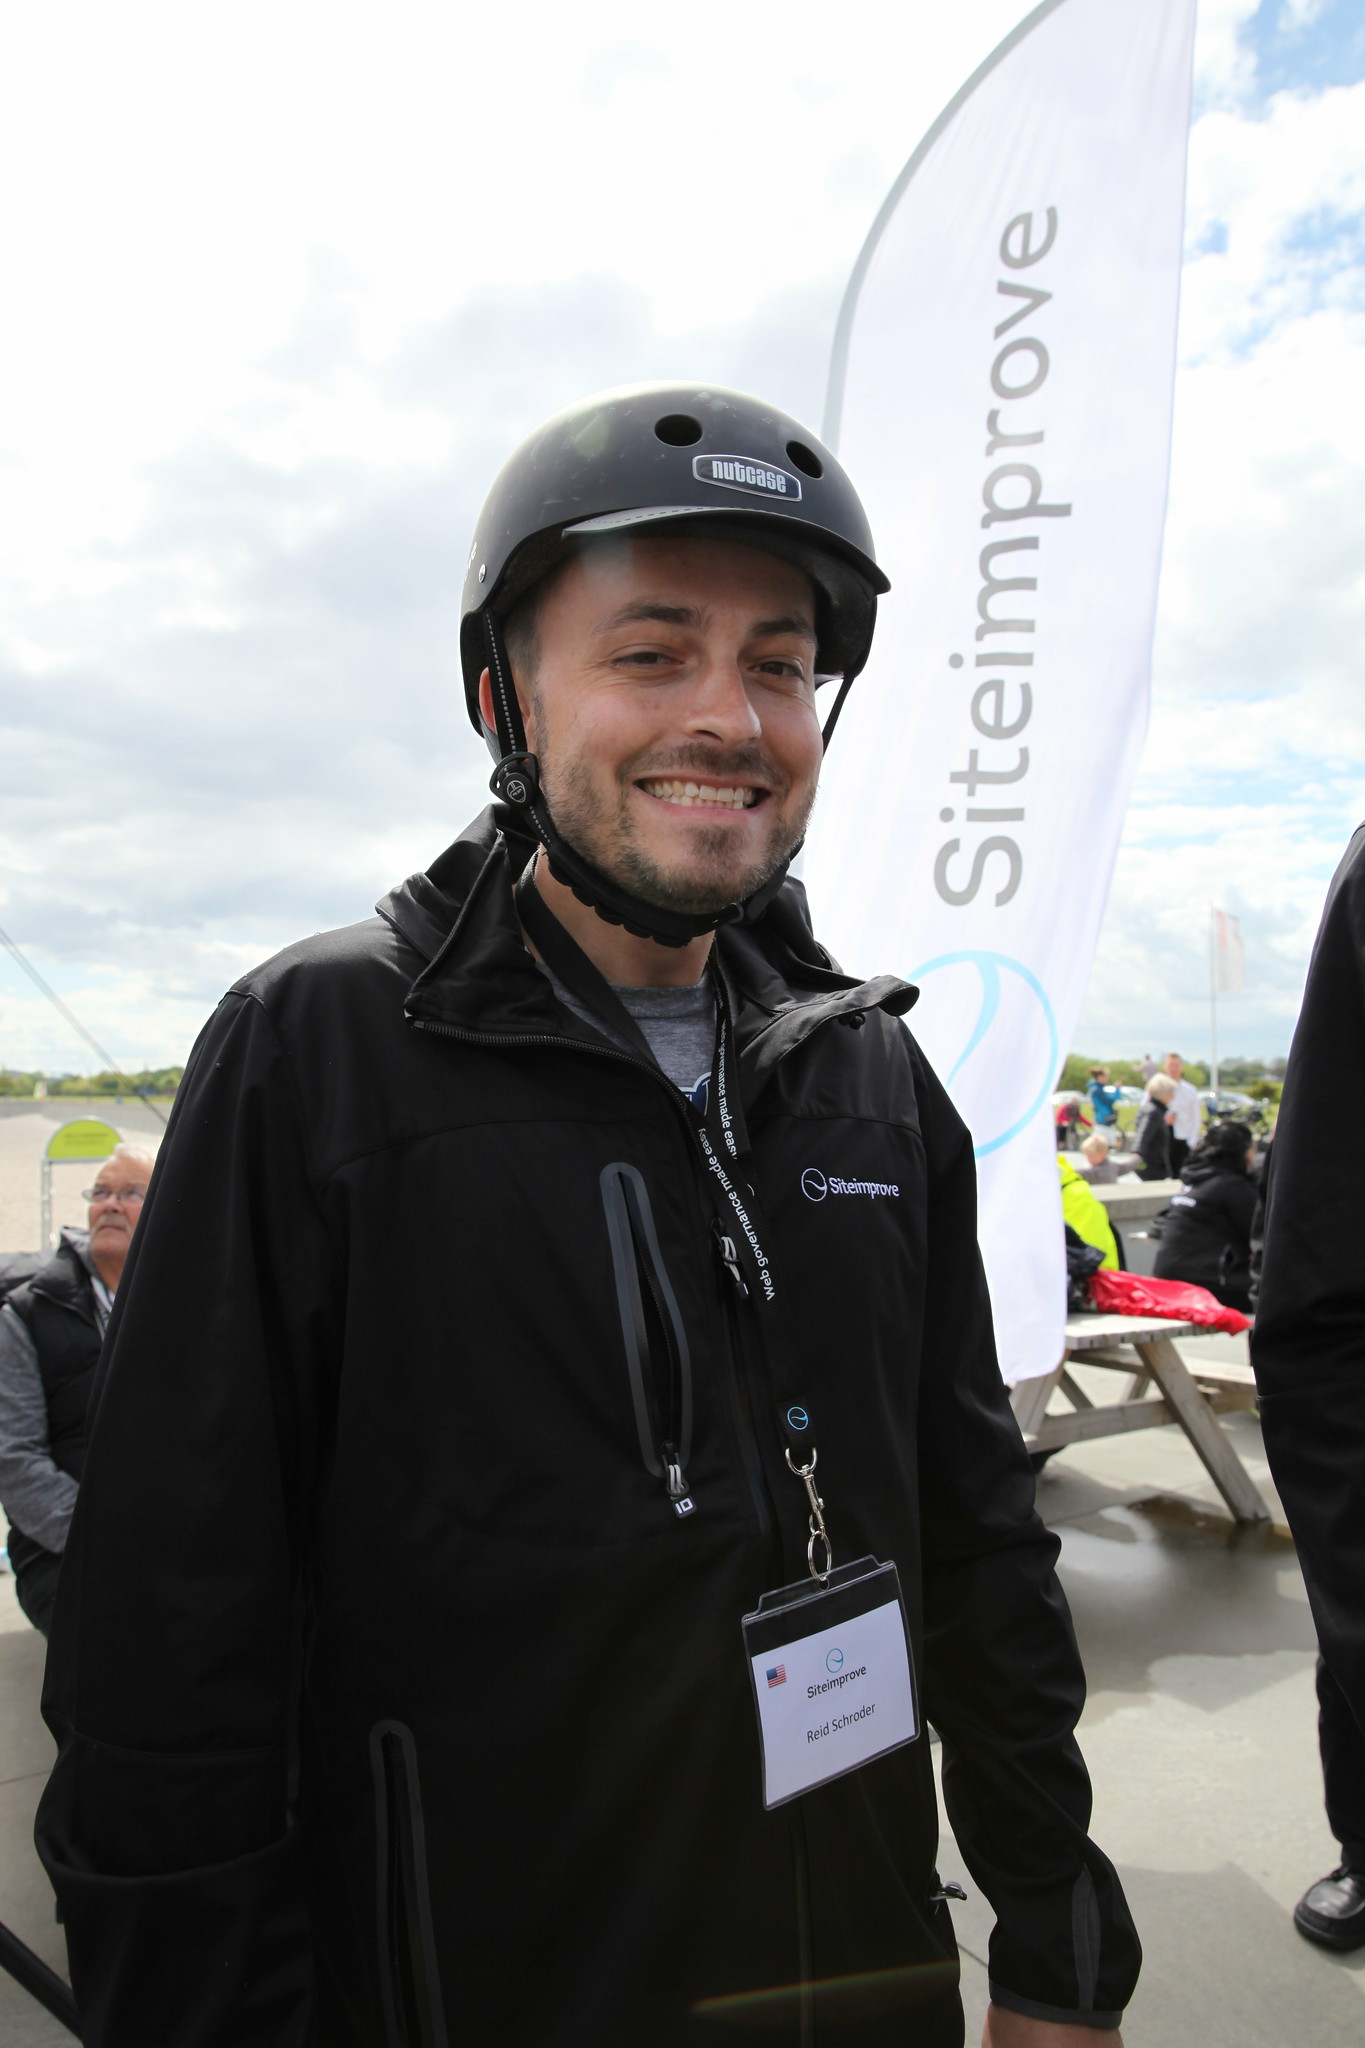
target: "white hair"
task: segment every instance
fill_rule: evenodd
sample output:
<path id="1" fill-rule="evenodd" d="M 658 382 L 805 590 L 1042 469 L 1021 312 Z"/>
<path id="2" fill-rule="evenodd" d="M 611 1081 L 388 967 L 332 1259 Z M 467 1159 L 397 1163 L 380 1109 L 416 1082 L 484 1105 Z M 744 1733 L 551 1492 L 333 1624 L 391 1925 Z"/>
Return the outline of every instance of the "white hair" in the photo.
<path id="1" fill-rule="evenodd" d="M 1094 1130 L 1084 1141 L 1081 1148 L 1083 1152 L 1089 1154 L 1092 1147 L 1098 1147 L 1102 1155 L 1107 1155 L 1111 1141 L 1108 1131 Z"/>
<path id="2" fill-rule="evenodd" d="M 156 1155 L 155 1149 L 139 1143 L 120 1141 L 100 1166 L 106 1166 L 116 1160 L 124 1160 L 144 1165 L 150 1170 L 155 1165 Z"/>
<path id="3" fill-rule="evenodd" d="M 1159 1071 L 1149 1079 L 1146 1085 L 1146 1094 L 1167 1103 L 1173 1098 L 1175 1091 L 1175 1082 L 1171 1077 Z"/>

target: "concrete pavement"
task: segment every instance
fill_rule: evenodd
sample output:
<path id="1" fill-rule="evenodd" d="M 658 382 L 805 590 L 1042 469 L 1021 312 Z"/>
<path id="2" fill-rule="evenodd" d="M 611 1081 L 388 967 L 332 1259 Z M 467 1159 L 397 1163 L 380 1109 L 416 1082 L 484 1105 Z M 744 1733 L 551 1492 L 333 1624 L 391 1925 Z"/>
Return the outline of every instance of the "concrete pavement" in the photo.
<path id="1" fill-rule="evenodd" d="M 17 1608 L 12 1576 L 0 1578 L 0 1919 L 50 1966 L 65 1975 L 65 1943 L 55 1919 L 53 1897 L 32 1845 L 33 1815 L 54 1754 L 54 1746 L 39 1712 L 45 1645 Z M 9 1975 L 0 1971 L 0 2043 L 6 2048 L 70 2048 L 73 2037 L 20 1989 Z"/>
<path id="2" fill-rule="evenodd" d="M 1223 1423 L 1275 1514 L 1270 1530 L 1237 1530 L 1184 1436 L 1173 1427 L 1071 1448 L 1051 1461 L 1039 1479 L 1039 1506 L 1062 1540 L 1061 1571 L 1086 1664 L 1090 1694 L 1079 1733 L 1095 1787 L 1094 1836 L 1120 1869 L 1145 1948 L 1144 1970 L 1123 2030 L 1128 2048 L 1348 2048 L 1365 2041 L 1365 1951 L 1339 1959 L 1302 1941 L 1288 1917 L 1303 1889 L 1338 1860 L 1323 1814 L 1313 1684 L 1315 1636 L 1299 1571 L 1252 1416 L 1238 1414 Z M 939 1867 L 971 1895 L 953 1914 L 962 1950 L 968 2043 L 979 2041 L 986 2000 L 986 1959 L 992 1917 L 948 1836 Z M 1245 1339 L 1180 1340 L 1181 1355 L 1245 1356 Z M 1112 1374 L 1077 1374 L 1096 1399 L 1113 1399 Z"/>

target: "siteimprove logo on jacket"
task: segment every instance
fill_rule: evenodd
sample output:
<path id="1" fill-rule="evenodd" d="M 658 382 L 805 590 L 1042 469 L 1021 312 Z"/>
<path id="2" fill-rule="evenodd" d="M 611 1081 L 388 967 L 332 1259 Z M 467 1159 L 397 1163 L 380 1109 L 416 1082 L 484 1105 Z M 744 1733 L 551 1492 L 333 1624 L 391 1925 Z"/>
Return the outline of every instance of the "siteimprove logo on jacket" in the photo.
<path id="1" fill-rule="evenodd" d="M 862 1195 L 874 1198 L 899 1198 L 900 1190 L 898 1185 L 828 1176 L 818 1169 L 808 1168 L 803 1171 L 801 1178 L 802 1192 L 812 1201 L 823 1201 L 827 1195 Z"/>

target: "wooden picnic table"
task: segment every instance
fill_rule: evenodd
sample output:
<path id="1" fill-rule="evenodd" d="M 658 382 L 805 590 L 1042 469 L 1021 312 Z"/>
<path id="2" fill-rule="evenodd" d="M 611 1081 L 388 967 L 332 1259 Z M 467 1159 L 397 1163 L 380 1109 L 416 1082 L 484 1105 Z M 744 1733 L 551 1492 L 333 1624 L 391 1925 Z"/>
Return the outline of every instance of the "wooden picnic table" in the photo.
<path id="1" fill-rule="evenodd" d="M 1236 1361 L 1199 1361 L 1187 1367 L 1173 1340 L 1202 1333 L 1193 1324 L 1145 1317 L 1084 1313 L 1067 1318 L 1063 1359 L 1051 1373 L 1017 1383 L 1010 1400 L 1029 1450 L 1047 1453 L 1073 1443 L 1174 1423 L 1183 1429 L 1237 1522 L 1256 1523 L 1271 1519 L 1264 1500 L 1217 1419 L 1223 1414 L 1253 1407 L 1257 1394 L 1251 1367 Z M 1072 1361 L 1124 1374 L 1127 1382 L 1115 1403 L 1095 1403 L 1069 1370 Z M 1071 1412 L 1049 1413 L 1049 1403 L 1058 1390 L 1069 1400 Z"/>

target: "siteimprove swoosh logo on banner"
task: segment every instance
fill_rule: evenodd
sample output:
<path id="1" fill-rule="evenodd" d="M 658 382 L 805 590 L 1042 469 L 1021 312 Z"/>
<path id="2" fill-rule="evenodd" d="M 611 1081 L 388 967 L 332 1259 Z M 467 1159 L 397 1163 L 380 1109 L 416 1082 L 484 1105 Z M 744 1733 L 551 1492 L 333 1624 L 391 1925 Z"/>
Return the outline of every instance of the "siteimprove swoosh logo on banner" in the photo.
<path id="1" fill-rule="evenodd" d="M 921 965 L 907 978 L 929 991 L 933 977 L 954 975 L 969 985 L 953 991 L 954 1000 L 944 1008 L 960 1032 L 971 1015 L 971 984 L 979 985 L 979 1009 L 960 1047 L 939 1042 L 931 1049 L 944 1083 L 959 1101 L 979 1099 L 986 1114 L 972 1122 L 975 1157 L 981 1159 L 1001 1150 L 1020 1137 L 1047 1101 L 1060 1067 L 1060 1042 L 1052 1006 L 1040 981 L 1023 963 L 1003 954 L 976 950 L 941 955 Z"/>

